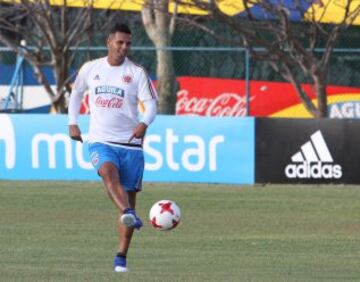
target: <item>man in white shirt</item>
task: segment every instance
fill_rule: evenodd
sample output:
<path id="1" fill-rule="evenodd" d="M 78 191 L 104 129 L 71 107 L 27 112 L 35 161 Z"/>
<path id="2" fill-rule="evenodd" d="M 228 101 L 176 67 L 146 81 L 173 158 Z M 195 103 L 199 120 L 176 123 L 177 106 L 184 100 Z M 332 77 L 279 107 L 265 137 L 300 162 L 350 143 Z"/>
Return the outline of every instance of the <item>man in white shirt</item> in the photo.
<path id="1" fill-rule="evenodd" d="M 156 116 L 157 106 L 157 95 L 148 75 L 143 67 L 134 63 L 127 57 L 131 43 L 131 32 L 128 26 L 124 24 L 115 24 L 110 31 L 107 41 L 108 53 L 106 57 L 87 62 L 81 68 L 75 81 L 69 104 L 69 134 L 72 139 L 82 142 L 81 132 L 77 124 L 80 106 L 85 91 L 89 93 L 90 120 L 89 129 L 89 150 L 92 163 L 101 177 L 110 197 L 120 211 L 118 226 L 119 238 L 119 249 L 114 261 L 114 271 L 119 272 L 128 271 L 126 264 L 126 257 L 134 229 L 140 229 L 143 224 L 135 212 L 136 192 L 140 191 L 144 167 L 144 158 L 142 148 L 142 143 L 147 128 Z M 143 105 L 145 110 L 140 121 L 138 113 L 138 105 L 140 101 Z"/>

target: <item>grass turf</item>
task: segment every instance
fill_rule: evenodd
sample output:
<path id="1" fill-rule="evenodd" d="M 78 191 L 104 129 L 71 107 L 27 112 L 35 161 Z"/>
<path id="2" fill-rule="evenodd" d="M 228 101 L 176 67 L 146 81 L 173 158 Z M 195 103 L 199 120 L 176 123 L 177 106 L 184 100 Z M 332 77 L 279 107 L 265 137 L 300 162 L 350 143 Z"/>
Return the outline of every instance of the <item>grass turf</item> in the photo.
<path id="1" fill-rule="evenodd" d="M 360 281 L 360 186 L 298 186 L 284 185 L 248 186 L 177 184 L 146 184 L 138 199 L 138 211 L 143 220 L 148 222 L 148 212 L 152 204 L 161 199 L 171 199 L 177 202 L 182 210 L 183 218 L 181 223 L 175 230 L 168 232 L 155 231 L 147 222 L 144 228 L 136 232 L 128 257 L 129 273 L 112 273 L 112 260 L 118 246 L 115 227 L 116 210 L 108 198 L 100 182 L 22 182 L 0 181 L 0 281 L 220 281 Z"/>

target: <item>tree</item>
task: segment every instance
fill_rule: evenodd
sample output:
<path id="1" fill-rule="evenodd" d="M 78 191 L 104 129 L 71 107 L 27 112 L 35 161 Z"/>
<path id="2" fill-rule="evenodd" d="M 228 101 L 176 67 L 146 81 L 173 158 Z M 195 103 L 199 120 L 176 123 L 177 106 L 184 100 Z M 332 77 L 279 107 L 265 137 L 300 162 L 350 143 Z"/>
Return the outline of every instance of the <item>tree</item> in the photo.
<path id="1" fill-rule="evenodd" d="M 0 8 L 0 42 L 10 48 L 15 52 L 25 58 L 32 67 L 37 80 L 45 89 L 50 98 L 52 106 L 57 112 L 66 112 L 65 93 L 70 92 L 70 88 L 71 76 L 69 71 L 76 54 L 72 48 L 76 48 L 87 39 L 89 32 L 93 26 L 92 17 L 93 10 L 91 5 L 86 3 L 91 3 L 91 1 L 85 2 L 84 8 L 71 8 L 67 7 L 67 1 L 63 0 L 59 6 L 50 6 L 50 0 L 17 0 L 12 2 L 8 1 Z M 48 78 L 45 76 L 43 66 L 49 66 L 52 70 L 56 85 L 55 89 L 51 87 Z M 27 47 L 22 43 L 26 42 Z"/>
<path id="2" fill-rule="evenodd" d="M 270 63 L 273 69 L 287 81 L 292 84 L 299 98 L 305 107 L 313 116 L 318 118 L 327 116 L 327 99 L 326 88 L 328 81 L 328 72 L 331 55 L 338 39 L 345 31 L 360 15 L 360 6 L 358 0 L 346 0 L 337 2 L 336 23 L 321 24 L 327 18 L 327 11 L 334 5 L 333 1 L 320 0 L 316 1 L 310 0 L 294 0 L 290 2 L 277 0 L 242 0 L 235 2 L 223 0 L 213 1 L 192 0 L 192 1 L 180 1 L 181 4 L 197 8 L 208 14 L 207 19 L 213 21 L 217 21 L 236 32 L 240 37 L 231 40 L 242 46 L 246 46 L 254 59 L 264 60 Z M 203 23 L 204 19 L 200 22 L 195 19 L 187 18 L 188 22 L 221 38 L 221 34 L 215 32 Z M 301 84 L 304 79 L 311 84 L 316 97 L 316 102 L 312 101 L 310 93 L 306 92 Z M 229 16 L 226 11 L 235 8 L 243 11 L 236 16 Z M 321 47 L 323 52 L 318 52 Z"/>
<path id="3" fill-rule="evenodd" d="M 171 39 L 175 29 L 176 12 L 172 14 L 168 13 L 169 0 L 147 0 L 145 3 L 141 12 L 144 26 L 147 33 L 156 48 L 157 66 L 156 70 L 157 78 L 157 89 L 159 96 L 159 111 L 163 114 L 174 114 L 175 112 L 177 85 L 174 68 L 172 53 L 167 47 L 171 46 Z"/>

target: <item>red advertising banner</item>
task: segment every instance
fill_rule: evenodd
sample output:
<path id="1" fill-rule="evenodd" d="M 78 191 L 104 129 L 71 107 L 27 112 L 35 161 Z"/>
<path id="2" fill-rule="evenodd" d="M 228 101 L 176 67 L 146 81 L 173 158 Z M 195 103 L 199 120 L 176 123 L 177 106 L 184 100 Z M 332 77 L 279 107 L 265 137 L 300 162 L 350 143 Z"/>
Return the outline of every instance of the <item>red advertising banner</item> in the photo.
<path id="1" fill-rule="evenodd" d="M 177 94 L 176 113 L 178 115 L 217 116 L 232 116 L 237 117 L 246 116 L 247 112 L 246 84 L 245 80 L 224 79 L 201 77 L 178 77 L 180 88 Z M 291 84 L 282 82 L 258 81 L 250 81 L 249 88 L 249 115 L 257 117 L 279 117 L 302 118 L 310 118 L 312 117 L 302 104 Z M 360 88 L 339 86 L 327 86 L 329 118 L 360 118 Z M 88 98 L 86 94 L 80 112 L 84 114 L 89 113 Z M 314 93 L 310 85 L 304 84 L 303 87 L 316 104 Z"/>
<path id="2" fill-rule="evenodd" d="M 180 88 L 177 95 L 176 115 L 222 116 L 246 116 L 246 84 L 244 80 L 223 79 L 200 77 L 178 77 Z M 299 99 L 290 83 L 262 81 L 250 81 L 250 94 L 249 115 L 260 117 L 311 117 Z M 360 118 L 360 88 L 337 86 L 328 86 L 327 89 L 329 109 L 329 117 L 338 118 Z M 310 85 L 304 84 L 303 87 L 313 100 L 315 97 Z"/>

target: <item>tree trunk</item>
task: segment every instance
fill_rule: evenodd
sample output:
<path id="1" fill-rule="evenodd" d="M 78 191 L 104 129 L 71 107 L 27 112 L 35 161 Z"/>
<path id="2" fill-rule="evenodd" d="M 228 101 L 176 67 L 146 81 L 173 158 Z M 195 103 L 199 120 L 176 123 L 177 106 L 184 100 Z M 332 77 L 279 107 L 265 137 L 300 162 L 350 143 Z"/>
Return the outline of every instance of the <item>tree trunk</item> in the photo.
<path id="1" fill-rule="evenodd" d="M 168 8 L 169 0 L 155 0 L 153 1 L 149 0 L 144 6 L 142 10 L 142 18 L 145 29 L 149 37 L 156 47 L 157 63 L 157 68 L 156 72 L 157 78 L 157 90 L 159 97 L 159 112 L 162 114 L 168 114 L 172 115 L 175 114 L 176 102 L 177 85 L 173 63 L 172 51 L 166 50 L 167 47 L 171 46 L 171 39 L 174 29 L 174 18 L 171 17 L 168 12 Z"/>
<path id="2" fill-rule="evenodd" d="M 327 99 L 326 86 L 327 84 L 324 77 L 323 79 L 322 76 L 317 76 L 315 77 L 314 78 L 314 90 L 317 98 L 318 104 L 318 112 L 316 117 L 319 118 L 323 118 L 327 117 L 328 112 L 327 105 Z"/>
<path id="3" fill-rule="evenodd" d="M 66 54 L 58 53 L 60 54 L 56 54 L 54 59 L 55 63 L 54 67 L 53 68 L 53 74 L 55 79 L 56 87 L 56 94 L 55 99 L 52 100 L 52 106 L 53 110 L 59 113 L 66 113 L 66 105 L 64 95 L 65 93 L 66 81 L 68 77 L 68 54 L 64 53 Z"/>
<path id="4" fill-rule="evenodd" d="M 67 111 L 65 100 L 65 98 L 63 94 L 60 98 L 53 102 L 52 103 L 52 111 L 58 113 L 66 113 Z"/>
<path id="5" fill-rule="evenodd" d="M 168 114 L 172 115 L 175 114 L 176 97 L 177 87 L 174 70 L 173 63 L 173 59 L 171 51 L 165 50 L 164 51 L 161 47 L 157 49 L 157 90 L 159 93 L 159 112 L 163 114 Z"/>

